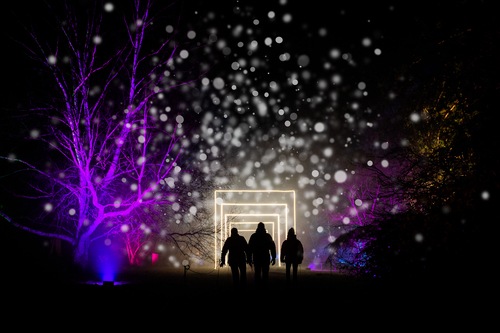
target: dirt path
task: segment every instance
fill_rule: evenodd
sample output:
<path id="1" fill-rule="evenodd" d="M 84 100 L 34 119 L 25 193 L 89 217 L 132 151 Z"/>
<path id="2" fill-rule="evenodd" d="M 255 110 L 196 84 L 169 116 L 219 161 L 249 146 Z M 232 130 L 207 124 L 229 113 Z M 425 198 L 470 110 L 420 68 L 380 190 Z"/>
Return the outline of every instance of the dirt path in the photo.
<path id="1" fill-rule="evenodd" d="M 309 316 L 334 319 L 339 316 L 352 317 L 356 313 L 368 311 L 371 313 L 409 315 L 425 313 L 441 313 L 463 308 L 462 304 L 474 297 L 474 293 L 455 292 L 449 287 L 444 288 L 443 283 L 434 285 L 417 281 L 392 283 L 373 280 L 367 281 L 352 278 L 335 272 L 299 269 L 298 284 L 295 288 L 287 288 L 284 268 L 271 268 L 267 292 L 261 292 L 255 288 L 252 270 L 247 271 L 247 287 L 241 292 L 236 292 L 232 285 L 230 268 L 215 269 L 211 268 L 189 270 L 184 278 L 183 268 L 126 271 L 117 276 L 116 284 L 110 287 L 89 283 L 78 283 L 53 279 L 9 287 L 16 290 L 7 301 L 12 305 L 12 309 L 29 307 L 42 311 L 63 313 L 96 309 L 115 314 L 138 313 L 149 316 L 154 316 L 167 313 L 174 316 L 192 316 L 197 314 L 214 318 L 244 311 L 266 311 L 272 314 L 280 314 L 297 311 L 302 319 Z"/>

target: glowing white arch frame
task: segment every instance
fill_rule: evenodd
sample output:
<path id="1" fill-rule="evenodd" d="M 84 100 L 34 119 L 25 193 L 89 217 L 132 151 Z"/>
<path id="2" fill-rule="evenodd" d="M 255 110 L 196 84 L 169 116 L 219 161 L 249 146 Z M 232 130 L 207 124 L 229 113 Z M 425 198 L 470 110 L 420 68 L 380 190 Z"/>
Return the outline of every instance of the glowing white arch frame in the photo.
<path id="1" fill-rule="evenodd" d="M 226 239 L 230 233 L 231 228 L 233 224 L 252 224 L 256 225 L 261 222 L 265 225 L 271 225 L 271 233 L 273 241 L 276 243 L 274 234 L 275 234 L 275 221 L 251 221 L 227 222 L 227 218 L 230 216 L 242 216 L 265 217 L 275 217 L 277 226 L 277 244 L 281 244 L 280 239 L 280 214 L 274 213 L 243 213 L 237 214 L 224 214 L 224 225 L 226 229 Z M 277 261 L 279 266 L 281 266 L 280 257 L 280 246 L 276 245 L 277 253 Z M 249 229 L 237 229 L 240 231 L 251 231 L 255 232 L 256 228 L 248 230 Z M 223 246 L 221 241 L 221 248 Z M 268 230 L 270 228 L 265 228 Z"/>
<path id="2" fill-rule="evenodd" d="M 295 190 L 215 190 L 214 193 L 214 268 L 217 268 L 218 259 L 217 252 L 217 223 L 218 217 L 220 217 L 221 229 L 220 250 L 222 249 L 225 238 L 227 238 L 227 220 L 224 216 L 224 227 L 222 226 L 223 220 L 223 212 L 224 206 L 285 206 L 285 230 L 288 230 L 288 204 L 284 203 L 238 203 L 220 204 L 220 215 L 218 214 L 217 201 L 218 193 L 228 193 L 232 192 L 241 193 L 247 192 L 252 193 L 290 193 L 293 197 L 293 226 L 296 233 L 297 233 L 296 220 L 296 197 Z M 280 266 L 279 254 L 281 244 L 280 241 L 280 224 L 278 219 L 278 242 L 277 246 L 278 262 Z M 247 216 L 260 216 L 265 214 L 251 214 Z M 243 214 L 235 214 L 239 216 Z"/>
<path id="3" fill-rule="evenodd" d="M 275 238 L 275 235 L 274 237 L 275 231 L 275 222 L 273 221 L 239 221 L 237 222 L 229 222 L 228 224 L 228 228 L 230 231 L 232 227 L 237 227 L 237 225 L 244 225 L 251 224 L 257 226 L 257 224 L 261 222 L 265 225 L 267 230 L 270 230 L 269 225 L 271 229 L 271 234 L 274 242 Z M 256 228 L 256 227 L 253 229 L 245 229 L 237 228 L 239 233 L 244 232 L 255 232 Z M 277 223 L 279 223 L 279 214 L 274 214 L 278 216 L 278 220 Z M 279 227 L 278 229 L 278 236 L 279 234 Z"/>

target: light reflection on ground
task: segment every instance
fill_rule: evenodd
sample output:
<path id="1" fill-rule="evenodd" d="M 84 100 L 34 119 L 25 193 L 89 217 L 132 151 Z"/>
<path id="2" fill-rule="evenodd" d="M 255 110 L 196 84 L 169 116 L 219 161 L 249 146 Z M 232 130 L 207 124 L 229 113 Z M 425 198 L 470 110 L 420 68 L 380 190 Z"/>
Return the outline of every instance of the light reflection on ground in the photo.
<path id="1" fill-rule="evenodd" d="M 103 281 L 94 281 L 90 280 L 88 281 L 80 282 L 79 284 L 95 285 L 99 285 L 101 286 L 103 285 Z M 124 281 L 115 281 L 114 280 L 113 285 L 124 285 L 129 284 L 132 282 Z"/>

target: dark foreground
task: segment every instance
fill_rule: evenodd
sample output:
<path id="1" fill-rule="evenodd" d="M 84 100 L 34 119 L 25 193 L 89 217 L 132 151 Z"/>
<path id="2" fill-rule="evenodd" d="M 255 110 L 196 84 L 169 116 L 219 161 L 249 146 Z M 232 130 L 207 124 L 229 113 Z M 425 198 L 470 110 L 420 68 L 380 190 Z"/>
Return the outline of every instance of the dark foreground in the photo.
<path id="1" fill-rule="evenodd" d="M 14 315 L 20 312 L 53 315 L 87 313 L 96 311 L 104 315 L 134 316 L 139 315 L 153 318 L 167 314 L 174 321 L 200 316 L 206 318 L 212 317 L 214 321 L 224 320 L 228 315 L 248 317 L 261 312 L 263 316 L 290 317 L 300 322 L 312 317 L 319 322 L 375 314 L 383 317 L 416 318 L 420 321 L 436 317 L 442 321 L 460 319 L 461 314 L 468 314 L 463 319 L 473 319 L 485 300 L 481 288 L 468 285 L 460 276 L 461 272 L 457 271 L 457 279 L 437 277 L 433 280 L 395 281 L 361 280 L 330 271 L 310 271 L 303 267 L 299 269 L 298 284 L 295 288 L 287 288 L 284 268 L 272 267 L 267 291 L 263 292 L 255 288 L 252 269 L 247 271 L 248 280 L 246 288 L 240 292 L 233 289 L 229 267 L 219 269 L 199 268 L 188 270 L 184 278 L 184 268 L 150 268 L 124 271 L 115 278 L 117 285 L 103 286 L 101 281 L 77 281 L 76 277 L 49 275 L 10 279 L 3 284 L 2 302 Z"/>

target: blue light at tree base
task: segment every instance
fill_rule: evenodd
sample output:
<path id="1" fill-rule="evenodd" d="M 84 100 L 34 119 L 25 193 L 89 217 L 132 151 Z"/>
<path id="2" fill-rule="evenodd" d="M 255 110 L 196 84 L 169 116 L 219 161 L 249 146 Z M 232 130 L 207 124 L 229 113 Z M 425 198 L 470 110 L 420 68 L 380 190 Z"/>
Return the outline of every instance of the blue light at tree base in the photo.
<path id="1" fill-rule="evenodd" d="M 115 248 L 115 244 L 111 244 L 108 238 L 104 241 L 100 239 L 91 244 L 90 256 L 89 254 L 92 270 L 97 273 L 100 281 L 115 281 L 117 273 L 120 267 L 120 260 L 123 259 Z"/>

